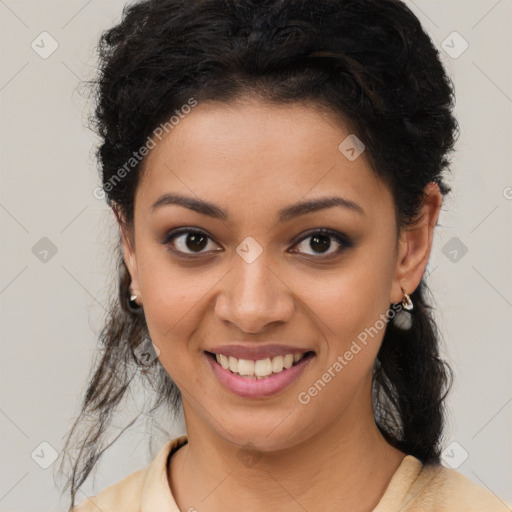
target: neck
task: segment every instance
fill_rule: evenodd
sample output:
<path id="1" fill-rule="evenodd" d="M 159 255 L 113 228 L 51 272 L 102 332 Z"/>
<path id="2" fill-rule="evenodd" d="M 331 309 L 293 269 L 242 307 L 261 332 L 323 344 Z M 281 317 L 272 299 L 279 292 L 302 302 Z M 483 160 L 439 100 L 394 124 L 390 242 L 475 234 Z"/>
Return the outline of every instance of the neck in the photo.
<path id="1" fill-rule="evenodd" d="M 268 511 L 280 511 L 329 510 L 359 512 L 370 511 L 377 505 L 405 454 L 388 444 L 375 424 L 372 406 L 363 410 L 347 411 L 339 421 L 331 424 L 301 444 L 286 449 L 274 451 L 252 451 L 229 442 L 215 431 L 207 428 L 192 428 L 200 422 L 187 422 L 188 443 L 176 452 L 171 458 L 169 466 L 169 483 L 176 502 L 181 510 L 199 510 L 203 512 L 213 512 L 243 508 L 245 512 Z"/>

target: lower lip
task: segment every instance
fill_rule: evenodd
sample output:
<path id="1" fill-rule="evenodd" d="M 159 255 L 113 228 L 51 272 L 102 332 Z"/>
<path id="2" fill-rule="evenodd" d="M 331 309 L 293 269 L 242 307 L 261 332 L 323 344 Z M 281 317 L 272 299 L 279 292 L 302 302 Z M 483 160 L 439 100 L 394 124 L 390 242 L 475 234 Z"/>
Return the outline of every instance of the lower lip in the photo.
<path id="1" fill-rule="evenodd" d="M 282 391 L 297 380 L 306 367 L 313 358 L 314 354 L 310 353 L 290 368 L 266 377 L 262 379 L 255 379 L 245 378 L 234 373 L 227 369 L 225 369 L 212 357 L 205 352 L 205 355 L 215 375 L 224 386 L 234 393 L 242 397 L 261 398 L 272 396 Z"/>

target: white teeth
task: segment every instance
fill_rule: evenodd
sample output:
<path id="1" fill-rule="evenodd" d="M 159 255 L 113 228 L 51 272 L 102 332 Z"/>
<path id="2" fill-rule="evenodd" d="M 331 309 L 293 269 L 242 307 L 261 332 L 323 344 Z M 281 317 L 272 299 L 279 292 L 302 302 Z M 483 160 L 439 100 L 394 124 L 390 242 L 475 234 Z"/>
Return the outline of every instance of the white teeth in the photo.
<path id="1" fill-rule="evenodd" d="M 278 356 L 272 359 L 272 370 L 274 373 L 278 373 L 282 371 L 284 366 L 284 361 L 282 356 Z"/>
<path id="2" fill-rule="evenodd" d="M 222 365 L 223 369 L 229 369 L 230 365 L 229 364 L 229 358 L 223 355 L 217 355 L 217 361 Z"/>
<path id="3" fill-rule="evenodd" d="M 239 359 L 238 362 L 238 373 L 241 375 L 245 375 L 249 376 L 255 374 L 255 362 L 251 360 Z"/>
<path id="4" fill-rule="evenodd" d="M 272 372 L 272 365 L 271 360 L 272 359 L 268 358 L 263 360 L 258 360 L 255 362 L 254 369 L 254 375 L 259 376 L 257 377 L 262 377 L 270 375 Z"/>
<path id="5" fill-rule="evenodd" d="M 286 369 L 291 368 L 293 364 L 299 362 L 304 356 L 304 354 L 288 354 L 284 356 L 277 356 L 273 358 L 268 358 L 254 361 L 254 360 L 239 359 L 231 356 L 227 356 L 220 354 L 216 354 L 216 360 L 224 369 L 228 369 L 232 372 L 248 378 L 263 378 L 274 373 L 278 373 Z"/>
<path id="6" fill-rule="evenodd" d="M 229 356 L 229 368 L 232 372 L 237 373 L 238 371 L 238 359 L 237 359 L 233 357 Z"/>

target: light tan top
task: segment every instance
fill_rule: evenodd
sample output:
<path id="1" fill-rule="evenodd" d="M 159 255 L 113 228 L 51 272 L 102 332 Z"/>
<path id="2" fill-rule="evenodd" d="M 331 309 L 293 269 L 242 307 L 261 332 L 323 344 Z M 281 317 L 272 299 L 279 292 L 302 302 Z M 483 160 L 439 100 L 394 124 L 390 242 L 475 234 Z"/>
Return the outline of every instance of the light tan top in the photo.
<path id="1" fill-rule="evenodd" d="M 487 489 L 478 485 L 457 471 L 440 465 L 423 465 L 420 460 L 411 455 L 406 455 L 390 481 L 384 495 L 372 512 L 512 512 L 512 506 Z M 188 442 L 187 436 L 183 435 L 170 441 L 163 446 L 149 465 L 101 491 L 98 495 L 86 499 L 74 508 L 72 512 L 180 512 L 169 487 L 167 476 L 168 462 L 173 452 Z"/>

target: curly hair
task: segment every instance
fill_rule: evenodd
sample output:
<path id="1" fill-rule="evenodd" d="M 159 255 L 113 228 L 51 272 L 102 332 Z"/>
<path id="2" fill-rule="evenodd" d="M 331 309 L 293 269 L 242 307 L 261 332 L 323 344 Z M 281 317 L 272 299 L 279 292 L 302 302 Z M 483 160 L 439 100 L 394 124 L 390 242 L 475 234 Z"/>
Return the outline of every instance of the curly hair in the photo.
<path id="1" fill-rule="evenodd" d="M 121 22 L 103 33 L 99 43 L 99 75 L 93 82 L 96 108 L 92 120 L 101 142 L 97 150 L 103 186 L 109 206 L 128 229 L 133 229 L 134 197 L 143 168 L 141 161 L 112 186 L 114 177 L 159 125 L 192 99 L 227 103 L 249 94 L 275 104 L 307 103 L 340 116 L 364 144 L 373 170 L 389 186 L 394 198 L 397 227 L 404 228 L 417 218 L 427 183 L 436 181 L 444 197 L 450 190 L 443 180 L 459 127 L 453 115 L 454 88 L 440 61 L 438 52 L 413 12 L 400 0 L 186 0 L 145 0 L 125 6 Z M 445 419 L 444 400 L 451 387 L 452 370 L 439 356 L 440 338 L 426 294 L 428 289 L 423 278 L 411 297 L 415 305 L 409 330 L 389 321 L 373 369 L 373 399 L 377 426 L 389 443 L 426 463 L 439 463 Z M 114 412 L 139 377 L 156 392 L 151 411 L 163 406 L 175 414 L 181 406 L 181 394 L 157 359 L 143 370 L 134 349 L 149 336 L 143 312 L 132 311 L 128 302 L 130 278 L 118 243 L 118 292 L 112 297 L 108 314 L 100 336 L 101 348 L 77 418 L 68 435 L 64 453 L 76 448 L 78 455 L 66 477 L 73 507 L 76 493 L 106 449 L 104 437 Z"/>

